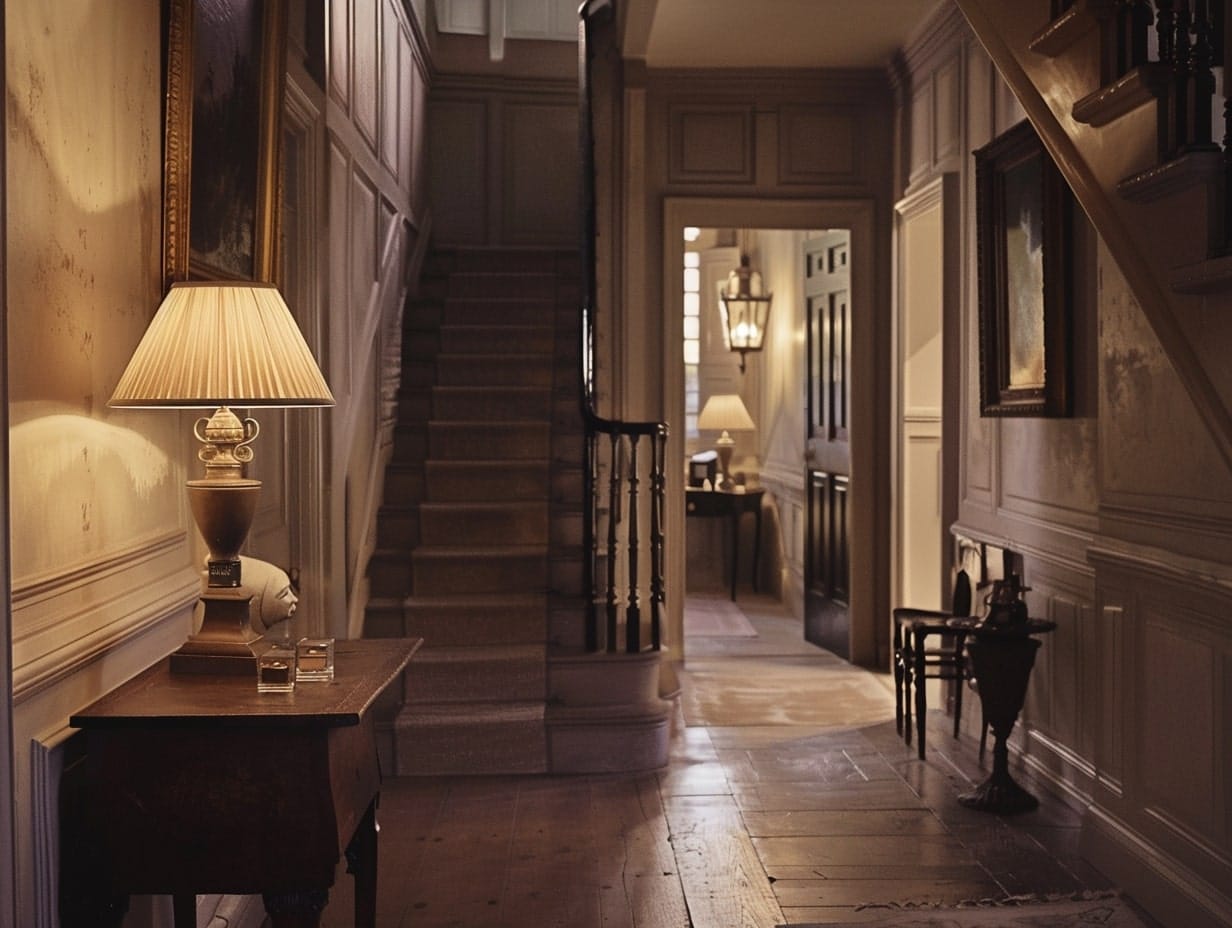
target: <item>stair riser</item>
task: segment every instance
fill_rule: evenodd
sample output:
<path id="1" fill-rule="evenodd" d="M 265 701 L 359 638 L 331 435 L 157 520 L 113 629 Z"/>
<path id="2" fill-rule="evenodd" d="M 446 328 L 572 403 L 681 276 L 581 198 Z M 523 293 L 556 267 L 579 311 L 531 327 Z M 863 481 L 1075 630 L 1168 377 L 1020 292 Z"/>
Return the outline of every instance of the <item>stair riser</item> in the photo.
<path id="1" fill-rule="evenodd" d="M 434 353 L 451 354 L 536 354 L 551 358 L 554 347 L 554 338 L 550 329 L 485 326 L 451 326 L 440 329 L 438 347 Z"/>
<path id="2" fill-rule="evenodd" d="M 365 610 L 364 638 L 395 638 L 406 637 L 403 610 L 396 600 L 382 600 L 369 603 Z"/>
<path id="3" fill-rule="evenodd" d="M 497 298 L 484 300 L 466 299 L 451 299 L 445 304 L 441 322 L 446 325 L 552 325 L 555 319 L 556 309 L 554 300 L 509 299 Z"/>
<path id="4" fill-rule="evenodd" d="M 495 702 L 542 702 L 546 693 L 547 677 L 544 654 L 539 654 L 536 660 L 515 661 L 453 660 L 418 660 L 413 674 L 405 675 L 405 703 L 410 707 L 418 703 Z"/>
<path id="5" fill-rule="evenodd" d="M 553 369 L 551 363 L 541 355 L 496 355 L 477 357 L 473 355 L 443 355 L 437 362 L 436 383 L 442 386 L 515 386 L 550 388 L 553 383 Z"/>
<path id="6" fill-rule="evenodd" d="M 420 544 L 422 537 L 418 512 L 414 508 L 402 509 L 395 509 L 391 507 L 383 507 L 378 517 L 377 543 L 379 547 L 408 550 Z"/>
<path id="7" fill-rule="evenodd" d="M 440 335 L 437 331 L 410 330 L 403 334 L 402 355 L 404 365 L 411 365 L 417 363 L 431 362 L 441 350 Z"/>
<path id="8" fill-rule="evenodd" d="M 575 252 L 538 249 L 507 248 L 478 250 L 462 249 L 455 250 L 447 249 L 430 251 L 425 261 L 424 274 L 430 277 L 434 275 L 444 277 L 452 273 L 495 273 L 499 272 L 518 273 L 545 273 L 558 275 L 558 279 L 574 280 L 580 272 L 580 262 Z"/>
<path id="9" fill-rule="evenodd" d="M 395 429 L 392 461 L 396 464 L 420 464 L 426 459 L 428 443 L 426 427 L 400 427 Z"/>
<path id="10" fill-rule="evenodd" d="M 387 469 L 384 488 L 384 499 L 386 503 L 401 505 L 422 500 L 425 492 L 425 482 L 422 467 L 392 465 Z"/>
<path id="11" fill-rule="evenodd" d="M 378 552 L 369 560 L 368 573 L 371 595 L 375 597 L 388 598 L 403 598 L 411 592 L 413 580 L 412 566 L 409 557 L 402 553 L 394 555 Z"/>
<path id="12" fill-rule="evenodd" d="M 503 646 L 542 642 L 546 640 L 546 598 L 537 608 L 517 605 L 485 608 L 471 605 L 441 605 L 440 600 L 420 605 L 413 598 L 399 612 L 399 634 L 408 637 L 421 637 L 436 647 L 453 647 L 470 645 Z"/>
<path id="13" fill-rule="evenodd" d="M 459 463 L 452 469 L 439 463 L 428 462 L 426 499 L 433 502 L 499 500 L 540 500 L 548 498 L 549 488 L 548 469 L 544 463 L 536 461 L 528 464 L 512 463 L 498 467 L 480 467 Z"/>
<path id="14" fill-rule="evenodd" d="M 547 427 L 532 426 L 518 427 L 491 425 L 481 429 L 470 426 L 460 427 L 434 422 L 429 431 L 429 454 L 434 460 L 467 460 L 478 461 L 546 459 L 549 452 L 549 436 Z"/>
<path id="15" fill-rule="evenodd" d="M 491 557 L 480 555 L 432 556 L 427 549 L 421 548 L 413 554 L 412 588 L 418 595 L 431 596 L 448 594 L 497 593 L 534 593 L 543 591 L 546 572 L 543 555 L 522 557 Z"/>
<path id="16" fill-rule="evenodd" d="M 480 510 L 435 506 L 421 510 L 423 544 L 429 545 L 463 545 L 479 540 L 489 540 L 511 545 L 546 545 L 549 537 L 547 505 L 514 508 L 504 507 Z"/>
<path id="17" fill-rule="evenodd" d="M 542 719 L 511 722 L 472 721 L 461 715 L 457 720 L 444 723 L 434 719 L 427 723 L 418 722 L 413 711 L 405 711 L 396 721 L 397 743 L 395 758 L 397 774 L 401 776 L 422 775 L 467 775 L 530 774 L 546 772 L 546 736 Z"/>
<path id="18" fill-rule="evenodd" d="M 399 391 L 398 398 L 398 422 L 405 425 L 412 425 L 425 422 L 432 418 L 433 413 L 432 388 L 404 388 Z"/>
<path id="19" fill-rule="evenodd" d="M 502 273 L 455 273 L 450 276 L 449 293 L 451 299 L 500 299 L 515 294 L 522 299 L 555 301 L 558 283 L 553 275 L 542 273 Z"/>
<path id="20" fill-rule="evenodd" d="M 438 421 L 481 422 L 508 420 L 545 420 L 548 416 L 551 405 L 549 391 L 543 390 L 511 392 L 500 388 L 462 389 L 445 387 L 434 390 L 431 401 L 432 417 Z"/>

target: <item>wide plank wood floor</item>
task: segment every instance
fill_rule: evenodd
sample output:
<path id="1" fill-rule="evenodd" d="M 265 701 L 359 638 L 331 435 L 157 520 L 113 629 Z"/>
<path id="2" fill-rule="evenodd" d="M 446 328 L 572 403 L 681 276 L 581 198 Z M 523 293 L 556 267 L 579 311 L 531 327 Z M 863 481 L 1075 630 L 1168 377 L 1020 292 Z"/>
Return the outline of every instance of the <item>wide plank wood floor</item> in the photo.
<path id="1" fill-rule="evenodd" d="M 948 719 L 932 711 L 925 762 L 894 732 L 892 680 L 855 668 L 801 640 L 799 624 L 768 598 L 744 594 L 739 602 L 758 635 L 689 638 L 668 768 L 636 776 L 408 778 L 385 782 L 380 809 L 379 925 L 386 928 L 767 928 L 784 924 L 868 921 L 903 903 L 945 904 L 1026 894 L 1066 894 L 1112 888 L 1077 854 L 1079 815 L 1019 770 L 1014 774 L 1043 799 L 1039 812 L 1004 818 L 964 809 L 955 797 L 984 777 L 973 739 L 952 739 Z M 322 924 L 342 928 L 351 924 L 351 880 L 341 870 Z"/>

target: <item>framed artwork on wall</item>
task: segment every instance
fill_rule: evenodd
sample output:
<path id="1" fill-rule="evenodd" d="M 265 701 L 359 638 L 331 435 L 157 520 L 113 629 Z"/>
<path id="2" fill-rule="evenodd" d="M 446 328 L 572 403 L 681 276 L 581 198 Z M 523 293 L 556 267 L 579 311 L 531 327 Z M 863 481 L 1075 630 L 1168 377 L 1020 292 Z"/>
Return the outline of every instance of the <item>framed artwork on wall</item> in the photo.
<path id="1" fill-rule="evenodd" d="M 189 279 L 274 280 L 278 267 L 280 169 L 280 117 L 284 85 L 286 13 L 285 0 L 170 0 L 168 15 L 164 179 L 164 282 Z"/>
<path id="2" fill-rule="evenodd" d="M 1032 126 L 1025 120 L 975 152 L 976 204 L 981 415 L 989 416 L 1067 416 L 1071 409 L 1070 337 L 1072 289 L 1072 194 Z"/>

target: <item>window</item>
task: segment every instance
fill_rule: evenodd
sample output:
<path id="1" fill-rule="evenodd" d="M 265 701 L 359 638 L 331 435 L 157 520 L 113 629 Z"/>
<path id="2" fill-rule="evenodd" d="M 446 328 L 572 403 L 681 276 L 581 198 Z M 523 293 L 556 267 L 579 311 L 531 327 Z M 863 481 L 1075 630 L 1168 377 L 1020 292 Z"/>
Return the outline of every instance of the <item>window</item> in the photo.
<path id="1" fill-rule="evenodd" d="M 698 438 L 697 419 L 700 409 L 699 376 L 701 323 L 700 318 L 701 307 L 700 284 L 700 253 L 688 250 L 684 254 L 683 279 L 683 356 L 685 371 L 685 438 Z M 690 229 L 685 229 L 685 240 L 690 241 L 689 235 Z"/>

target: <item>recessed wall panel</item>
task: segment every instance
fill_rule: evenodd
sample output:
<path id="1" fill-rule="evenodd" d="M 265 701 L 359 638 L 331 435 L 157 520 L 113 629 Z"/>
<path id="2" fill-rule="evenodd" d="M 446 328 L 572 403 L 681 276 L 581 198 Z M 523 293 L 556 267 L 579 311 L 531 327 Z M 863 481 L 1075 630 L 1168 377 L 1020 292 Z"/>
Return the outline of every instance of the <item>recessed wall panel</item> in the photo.
<path id="1" fill-rule="evenodd" d="M 578 209 L 578 178 L 576 152 L 577 125 L 576 110 L 570 107 L 546 105 L 510 103 L 505 106 L 503 134 L 506 167 L 504 216 L 505 236 L 510 243 L 568 243 L 576 238 Z"/>
<path id="2" fill-rule="evenodd" d="M 856 112 L 817 107 L 784 107 L 779 115 L 780 184 L 849 184 L 857 182 L 861 174 L 859 154 L 859 127 Z"/>
<path id="3" fill-rule="evenodd" d="M 669 111 L 670 158 L 669 177 L 673 183 L 705 183 L 712 182 L 749 183 L 754 179 L 753 111 L 751 107 L 694 107 L 674 106 Z"/>

